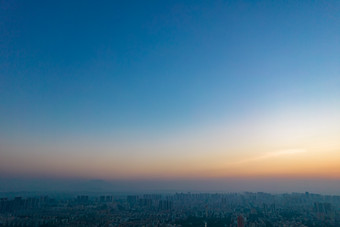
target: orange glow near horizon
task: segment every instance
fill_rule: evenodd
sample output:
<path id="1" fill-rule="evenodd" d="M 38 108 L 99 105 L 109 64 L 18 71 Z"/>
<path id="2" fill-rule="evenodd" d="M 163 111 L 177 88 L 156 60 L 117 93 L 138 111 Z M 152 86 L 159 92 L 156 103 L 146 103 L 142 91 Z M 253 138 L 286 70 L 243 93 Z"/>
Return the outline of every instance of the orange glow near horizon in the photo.
<path id="1" fill-rule="evenodd" d="M 194 179 L 228 177 L 303 177 L 340 178 L 340 123 L 330 116 L 316 116 L 311 119 L 306 119 L 302 117 L 294 119 L 275 118 L 240 122 L 228 127 L 213 127 L 190 131 L 180 134 L 175 133 L 171 136 L 151 140 L 143 139 L 132 139 L 125 141 L 104 142 L 72 141 L 60 143 L 17 144 L 8 144 L 2 147 L 3 153 L 0 162 L 0 169 L 2 173 L 13 175 L 71 177 L 110 179 L 173 179 L 190 178 Z"/>

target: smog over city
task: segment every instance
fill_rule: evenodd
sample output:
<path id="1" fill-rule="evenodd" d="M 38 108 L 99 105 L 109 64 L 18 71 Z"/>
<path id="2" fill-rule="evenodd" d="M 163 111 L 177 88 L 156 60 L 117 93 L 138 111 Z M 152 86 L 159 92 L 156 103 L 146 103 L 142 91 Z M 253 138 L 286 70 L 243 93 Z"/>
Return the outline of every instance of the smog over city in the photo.
<path id="1" fill-rule="evenodd" d="M 340 226 L 340 1 L 167 1 L 92 1 L 0 0 L 0 226 L 290 226 Z"/>

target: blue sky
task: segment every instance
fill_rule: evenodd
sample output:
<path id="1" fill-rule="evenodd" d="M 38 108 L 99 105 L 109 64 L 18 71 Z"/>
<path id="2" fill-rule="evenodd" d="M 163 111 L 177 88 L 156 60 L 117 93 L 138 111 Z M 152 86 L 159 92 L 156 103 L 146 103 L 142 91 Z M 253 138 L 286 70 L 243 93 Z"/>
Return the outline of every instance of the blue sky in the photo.
<path id="1" fill-rule="evenodd" d="M 340 3 L 336 1 L 198 1 L 70 1 L 1 1 L 0 6 L 0 126 L 1 143 L 9 147 L 34 141 L 32 147 L 40 143 L 53 144 L 75 138 L 96 144 L 122 137 L 133 144 L 135 137 L 166 138 L 169 133 L 201 131 L 221 125 L 233 125 L 237 122 L 255 122 L 266 117 L 276 119 L 277 114 L 298 112 L 303 120 L 305 113 L 323 110 L 322 116 L 336 115 L 340 105 Z M 18 151 L 19 156 L 27 151 Z M 336 124 L 340 119 L 335 117 Z"/>

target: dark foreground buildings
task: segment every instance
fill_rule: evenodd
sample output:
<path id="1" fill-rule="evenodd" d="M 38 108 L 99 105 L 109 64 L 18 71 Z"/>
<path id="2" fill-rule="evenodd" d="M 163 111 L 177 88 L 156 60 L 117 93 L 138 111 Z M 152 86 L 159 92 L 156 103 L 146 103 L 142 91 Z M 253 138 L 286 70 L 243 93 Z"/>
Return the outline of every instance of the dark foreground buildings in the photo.
<path id="1" fill-rule="evenodd" d="M 177 193 L 175 194 L 154 194 L 117 196 L 113 195 L 101 195 L 95 196 L 91 195 L 65 196 L 6 197 L 0 198 L 0 226 L 199 226 L 247 226 L 251 227 L 260 226 L 340 226 L 340 196 L 329 196 L 306 193 L 299 193 L 275 195 L 264 193 L 230 193 L 226 194 L 186 193 Z"/>

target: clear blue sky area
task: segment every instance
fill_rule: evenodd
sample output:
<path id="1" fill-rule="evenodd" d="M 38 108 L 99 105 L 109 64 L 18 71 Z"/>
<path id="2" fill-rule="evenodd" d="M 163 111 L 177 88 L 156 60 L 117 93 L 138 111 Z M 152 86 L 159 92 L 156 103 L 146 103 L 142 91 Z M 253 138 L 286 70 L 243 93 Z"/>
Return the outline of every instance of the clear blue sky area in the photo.
<path id="1" fill-rule="evenodd" d="M 12 139 L 20 135 L 56 136 L 68 133 L 95 133 L 135 128 L 146 129 L 174 127 L 181 127 L 210 119 L 239 115 L 276 108 L 280 102 L 301 105 L 312 105 L 315 101 L 328 102 L 340 99 L 339 88 L 340 82 L 340 1 L 117 1 L 0 1 L 0 134 Z"/>

